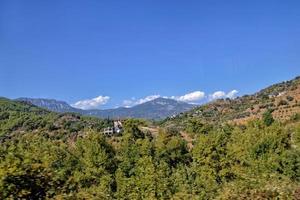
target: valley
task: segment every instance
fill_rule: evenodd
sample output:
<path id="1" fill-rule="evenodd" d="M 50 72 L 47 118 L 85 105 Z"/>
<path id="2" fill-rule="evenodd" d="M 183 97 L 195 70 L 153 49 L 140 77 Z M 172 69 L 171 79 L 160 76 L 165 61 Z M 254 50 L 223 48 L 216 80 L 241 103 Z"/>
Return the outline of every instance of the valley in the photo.
<path id="1" fill-rule="evenodd" d="M 0 97 L 0 199 L 11 199 L 15 197 L 25 199 L 173 199 L 298 199 L 300 192 L 300 125 L 299 104 L 300 79 L 296 78 L 292 80 L 273 85 L 254 94 L 232 99 L 220 99 L 188 110 L 175 116 L 171 115 L 161 120 L 162 115 L 150 114 L 146 116 L 159 116 L 156 120 L 126 117 L 118 121 L 120 116 L 115 119 L 93 117 L 68 109 L 60 110 L 67 104 L 51 100 L 51 105 L 57 112 L 49 111 L 49 100 L 35 102 L 24 99 L 12 100 Z M 152 112 L 148 105 L 157 106 L 156 102 L 169 102 L 169 100 L 158 99 L 137 108 L 145 108 L 147 112 Z M 122 131 L 104 135 L 106 129 L 115 126 L 117 121 Z M 175 102 L 180 107 L 181 103 Z"/>

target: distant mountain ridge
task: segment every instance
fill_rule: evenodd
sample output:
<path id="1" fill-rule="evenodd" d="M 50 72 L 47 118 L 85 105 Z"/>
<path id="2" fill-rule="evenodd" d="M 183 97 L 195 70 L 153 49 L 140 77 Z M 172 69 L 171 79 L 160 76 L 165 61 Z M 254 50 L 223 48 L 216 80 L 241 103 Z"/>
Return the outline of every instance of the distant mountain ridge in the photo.
<path id="1" fill-rule="evenodd" d="M 99 109 L 87 110 L 78 109 L 71 106 L 67 103 L 63 101 L 53 100 L 55 99 L 29 98 L 18 98 L 17 101 L 24 101 L 43 108 L 47 109 L 51 111 L 64 113 L 69 112 L 79 113 L 83 115 L 90 116 L 94 116 L 102 118 L 134 118 L 157 119 L 162 119 L 176 115 L 180 113 L 188 111 L 194 107 L 194 105 L 170 99 L 164 98 L 158 98 L 151 101 L 128 108 L 122 107 L 114 109 L 110 109 L 100 110 Z"/>
<path id="2" fill-rule="evenodd" d="M 36 98 L 26 98 L 22 97 L 22 98 L 15 99 L 18 101 L 22 101 L 27 102 L 39 107 L 45 108 L 52 111 L 57 112 L 77 112 L 81 113 L 83 110 L 75 108 L 71 106 L 67 103 L 63 101 L 59 101 L 54 99 Z"/>

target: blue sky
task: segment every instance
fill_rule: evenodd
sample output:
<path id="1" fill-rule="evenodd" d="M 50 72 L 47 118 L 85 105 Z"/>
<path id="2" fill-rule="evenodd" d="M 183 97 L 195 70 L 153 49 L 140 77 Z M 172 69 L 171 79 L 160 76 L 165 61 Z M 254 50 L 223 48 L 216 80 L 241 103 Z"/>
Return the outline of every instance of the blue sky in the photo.
<path id="1" fill-rule="evenodd" d="M 270 84 L 290 79 L 300 74 L 300 0 L 283 1 L 275 0 L 228 1 L 210 0 L 181 1 L 173 0 L 102 1 L 96 0 L 83 1 L 51 0 L 0 0 L 0 95 L 10 98 L 25 97 L 35 97 L 52 98 L 74 103 L 82 100 L 95 99 L 91 101 L 79 102 L 84 104 L 95 103 L 95 107 L 104 108 L 140 103 L 150 95 L 158 95 L 199 102 L 207 101 L 215 91 L 225 91 L 218 96 L 226 96 L 230 91 L 237 90 L 239 95 L 252 93 Z"/>

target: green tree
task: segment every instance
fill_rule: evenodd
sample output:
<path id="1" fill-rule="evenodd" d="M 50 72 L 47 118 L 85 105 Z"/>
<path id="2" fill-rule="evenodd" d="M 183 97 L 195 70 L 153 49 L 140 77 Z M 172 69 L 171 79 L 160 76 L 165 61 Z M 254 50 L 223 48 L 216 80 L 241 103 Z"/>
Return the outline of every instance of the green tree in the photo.
<path id="1" fill-rule="evenodd" d="M 264 113 L 263 114 L 263 121 L 266 126 L 270 126 L 274 121 L 274 119 L 272 115 L 272 112 L 269 110 Z"/>

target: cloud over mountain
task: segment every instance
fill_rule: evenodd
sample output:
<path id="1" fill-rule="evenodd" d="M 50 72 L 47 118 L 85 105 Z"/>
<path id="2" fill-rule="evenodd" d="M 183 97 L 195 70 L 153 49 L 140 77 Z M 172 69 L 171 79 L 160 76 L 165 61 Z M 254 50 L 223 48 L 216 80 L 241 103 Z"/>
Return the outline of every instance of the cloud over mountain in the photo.
<path id="1" fill-rule="evenodd" d="M 124 100 L 122 104 L 125 107 L 130 107 L 144 103 L 149 102 L 147 101 L 151 101 L 160 97 L 160 95 L 151 95 L 147 96 L 143 98 L 138 99 L 132 98 L 129 100 Z"/>
<path id="2" fill-rule="evenodd" d="M 195 103 L 205 98 L 205 93 L 201 91 L 196 91 L 180 96 L 170 96 L 172 97 L 167 96 L 163 96 L 164 99 L 165 98 L 171 99 L 188 103 Z M 130 107 L 151 101 L 160 97 L 162 97 L 162 96 L 157 94 L 158 95 L 150 95 L 143 98 L 138 99 L 132 98 L 129 100 L 124 100 L 122 104 L 125 107 Z"/>
<path id="3" fill-rule="evenodd" d="M 94 109 L 98 108 L 102 105 L 104 105 L 109 101 L 110 97 L 108 96 L 100 96 L 90 99 L 82 100 L 75 103 L 71 105 L 73 106 L 73 107 L 86 110 L 89 109 Z"/>
<path id="4" fill-rule="evenodd" d="M 206 93 L 202 91 L 196 91 L 185 94 L 181 96 L 163 96 L 156 94 L 158 95 L 150 95 L 139 99 L 133 98 L 125 100 L 122 102 L 122 106 L 127 107 L 132 107 L 146 102 L 151 101 L 160 97 L 171 99 L 188 103 L 193 104 L 199 104 L 201 100 L 206 101 L 210 101 L 223 98 L 228 98 L 232 99 L 236 97 L 238 92 L 237 90 L 233 90 L 227 93 L 223 91 L 217 91 L 212 94 L 208 95 L 204 94 Z"/>
<path id="5" fill-rule="evenodd" d="M 229 98 L 231 99 L 235 98 L 238 92 L 237 90 L 233 90 L 227 93 L 223 91 L 217 91 L 212 94 L 209 95 L 209 100 L 213 100 L 225 98 Z"/>
<path id="6" fill-rule="evenodd" d="M 205 93 L 201 91 L 196 91 L 189 93 L 182 96 L 172 96 L 171 99 L 175 99 L 176 100 L 185 102 L 189 103 L 193 103 L 201 100 L 205 98 Z"/>

